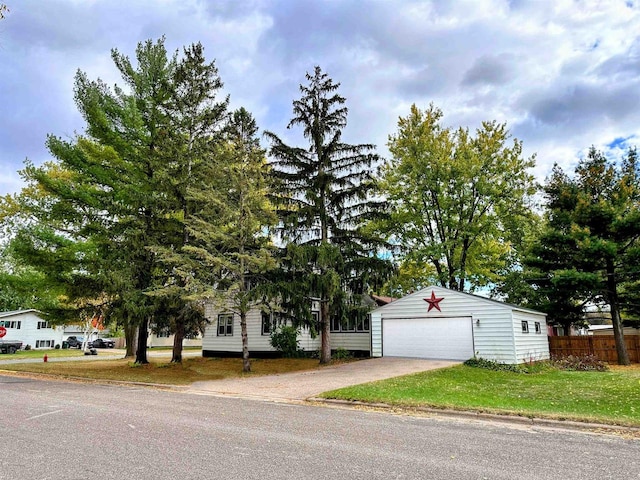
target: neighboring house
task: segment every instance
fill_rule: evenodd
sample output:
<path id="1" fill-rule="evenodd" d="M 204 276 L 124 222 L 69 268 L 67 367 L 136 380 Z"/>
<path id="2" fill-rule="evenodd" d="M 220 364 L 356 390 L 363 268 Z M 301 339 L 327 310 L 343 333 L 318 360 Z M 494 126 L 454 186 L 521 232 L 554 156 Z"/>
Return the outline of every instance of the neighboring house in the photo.
<path id="1" fill-rule="evenodd" d="M 546 317 L 543 313 L 474 295 L 432 286 L 378 308 L 371 313 L 372 347 L 372 357 L 386 356 L 440 359 L 465 360 L 474 356 L 511 364 L 549 358 Z"/>
<path id="2" fill-rule="evenodd" d="M 559 336 L 566 336 L 567 334 L 563 326 L 557 325 L 548 325 L 547 328 L 548 332 L 548 336 L 552 337 Z M 570 328 L 568 335 L 574 336 L 587 335 L 589 330 L 585 328 L 579 328 L 572 325 Z"/>
<path id="3" fill-rule="evenodd" d="M 591 325 L 589 328 L 589 334 L 596 336 L 613 336 L 613 325 Z M 623 336 L 634 335 L 640 335 L 640 329 L 632 327 L 623 327 Z"/>
<path id="4" fill-rule="evenodd" d="M 147 347 L 151 348 L 156 347 L 164 347 L 173 346 L 174 339 L 174 335 L 167 330 L 156 333 L 150 332 L 147 343 Z M 202 338 L 199 334 L 197 337 L 191 338 L 184 338 L 182 343 L 184 347 L 202 347 Z"/>
<path id="5" fill-rule="evenodd" d="M 239 356 L 242 352 L 242 345 L 239 315 L 223 309 L 217 308 L 212 304 L 206 304 L 205 309 L 205 315 L 211 324 L 206 326 L 202 342 L 203 356 L 207 357 L 220 356 Z M 278 354 L 275 348 L 270 345 L 271 332 L 279 326 L 288 323 L 280 315 L 263 311 L 259 308 L 253 308 L 247 315 L 247 330 L 250 355 L 254 357 L 274 356 Z M 370 323 L 368 318 L 359 322 L 349 321 L 341 322 L 333 321 L 331 327 L 331 349 L 343 348 L 360 355 L 370 355 L 371 348 Z M 321 339 L 319 334 L 313 335 L 310 328 L 303 327 L 298 331 L 299 348 L 305 351 L 316 351 L 320 349 Z M 312 315 L 319 320 L 320 309 L 319 302 L 315 301 L 312 304 Z"/>
<path id="6" fill-rule="evenodd" d="M 23 342 L 23 348 L 28 345 L 32 348 L 37 349 L 50 349 L 62 344 L 64 333 L 64 327 L 53 327 L 39 316 L 37 311 L 33 309 L 23 310 L 4 312 L 0 312 L 0 326 L 4 327 L 7 333 L 2 340 L 17 340 Z"/>
<path id="7" fill-rule="evenodd" d="M 80 337 L 84 338 L 86 335 L 89 342 L 100 336 L 100 337 L 104 337 L 107 335 L 102 335 L 103 332 L 101 331 L 99 336 L 97 330 L 93 329 L 94 328 L 90 329 L 88 335 L 85 328 L 80 325 L 65 325 L 64 328 L 64 341 L 71 336 Z"/>

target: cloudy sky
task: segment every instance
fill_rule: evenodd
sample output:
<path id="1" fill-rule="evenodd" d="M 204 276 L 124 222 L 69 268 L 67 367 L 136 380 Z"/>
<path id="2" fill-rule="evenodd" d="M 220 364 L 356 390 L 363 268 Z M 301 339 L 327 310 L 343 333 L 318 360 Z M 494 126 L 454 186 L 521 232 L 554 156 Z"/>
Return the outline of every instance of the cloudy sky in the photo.
<path id="1" fill-rule="evenodd" d="M 243 106 L 253 113 L 260 127 L 286 137 L 285 128 L 305 73 L 318 64 L 340 85 L 350 111 L 345 139 L 352 143 L 375 143 L 385 156 L 388 135 L 395 131 L 398 117 L 407 115 L 412 102 L 425 109 L 431 102 L 444 111 L 444 125 L 476 128 L 483 119 L 506 122 L 513 135 L 523 141 L 526 155 L 537 154 L 536 176 L 542 180 L 555 162 L 570 169 L 591 144 L 615 155 L 640 142 L 640 3 L 636 0 L 571 1 L 567 0 L 436 0 L 432 1 L 296 0 L 0 0 L 11 10 L 0 23 L 0 195 L 20 190 L 21 182 L 17 172 L 26 158 L 38 164 L 51 158 L 44 146 L 47 133 L 69 138 L 85 128 L 73 100 L 73 76 L 78 69 L 112 84 L 121 82 L 109 56 L 112 47 L 132 56 L 137 42 L 165 35 L 169 51 L 201 41 L 208 59 L 215 60 L 233 108 Z"/>

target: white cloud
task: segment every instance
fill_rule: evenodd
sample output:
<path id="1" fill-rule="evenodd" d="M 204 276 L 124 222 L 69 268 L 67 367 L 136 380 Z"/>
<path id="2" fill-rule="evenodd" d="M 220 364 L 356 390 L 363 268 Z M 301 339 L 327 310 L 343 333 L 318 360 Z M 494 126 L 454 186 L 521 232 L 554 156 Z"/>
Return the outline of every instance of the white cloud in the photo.
<path id="1" fill-rule="evenodd" d="M 145 0 L 47 1 L 23 0 L 0 25 L 0 100 L 4 113 L 0 118 L 0 158 L 4 170 L 16 171 L 26 156 L 38 163 L 48 158 L 44 145 L 47 132 L 66 137 L 83 126 L 72 99 L 73 77 L 78 68 L 113 85 L 119 77 L 110 59 L 111 47 L 132 56 L 137 42 L 166 35 L 169 51 L 200 40 L 209 59 L 215 59 L 233 107 L 245 106 L 256 116 L 259 126 L 294 140 L 297 133 L 285 130 L 303 75 L 317 64 L 343 85 L 341 92 L 347 99 L 350 115 L 345 138 L 352 143 L 376 143 L 384 155 L 388 135 L 395 131 L 398 115 L 406 115 L 412 102 L 424 109 L 431 101 L 444 110 L 446 125 L 477 127 L 483 119 L 507 122 L 514 135 L 523 140 L 526 154 L 538 153 L 537 175 L 542 179 L 555 161 L 569 168 L 591 144 L 604 148 L 618 138 L 627 139 L 609 151 L 614 152 L 640 139 L 640 9 L 623 0 L 600 1 L 562 0 L 542 4 L 536 1 L 510 0 L 442 2 L 424 0 L 388 2 L 368 1 L 256 0 L 239 2 L 232 0 Z M 16 189 L 14 178 L 0 183 L 0 194 Z"/>

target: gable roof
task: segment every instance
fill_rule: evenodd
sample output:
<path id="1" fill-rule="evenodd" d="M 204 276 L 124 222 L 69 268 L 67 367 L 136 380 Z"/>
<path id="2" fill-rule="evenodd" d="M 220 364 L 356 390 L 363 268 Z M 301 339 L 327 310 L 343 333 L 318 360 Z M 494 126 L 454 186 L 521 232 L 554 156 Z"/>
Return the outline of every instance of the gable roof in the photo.
<path id="1" fill-rule="evenodd" d="M 546 317 L 545 313 L 531 309 L 511 304 L 497 300 L 469 293 L 458 291 L 435 285 L 432 285 L 424 288 L 418 291 L 405 296 L 391 303 L 382 306 L 376 309 L 376 311 L 390 308 L 403 301 L 412 297 L 427 295 L 429 291 L 435 289 L 450 292 L 455 295 L 465 296 L 476 301 L 486 302 L 499 305 L 505 308 L 544 316 Z"/>
<path id="2" fill-rule="evenodd" d="M 0 312 L 0 318 L 3 318 L 33 312 L 38 313 L 38 311 L 34 309 L 27 309 L 23 310 L 18 310 L 14 311 Z"/>

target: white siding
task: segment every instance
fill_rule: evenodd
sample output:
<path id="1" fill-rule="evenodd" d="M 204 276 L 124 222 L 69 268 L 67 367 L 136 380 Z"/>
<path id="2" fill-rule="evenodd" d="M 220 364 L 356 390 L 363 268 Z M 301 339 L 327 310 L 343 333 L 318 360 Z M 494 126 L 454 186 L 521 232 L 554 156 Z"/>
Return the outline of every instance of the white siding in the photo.
<path id="1" fill-rule="evenodd" d="M 219 313 L 230 313 L 217 308 L 211 304 L 207 304 L 205 308 L 205 316 L 211 323 L 206 326 L 202 342 L 203 351 L 229 352 L 234 353 L 242 352 L 242 344 L 240 322 L 240 316 L 234 313 L 233 324 L 233 335 L 229 336 L 218 336 L 217 331 Z M 262 317 L 261 310 L 256 308 L 251 310 L 247 314 L 247 330 L 249 350 L 255 352 L 274 352 L 277 350 L 270 345 L 270 335 L 262 335 Z M 300 347 L 307 349 L 317 349 L 317 347 L 312 347 L 314 340 L 307 329 L 302 329 L 300 336 Z"/>
<path id="2" fill-rule="evenodd" d="M 234 315 L 233 336 L 217 336 L 217 326 L 218 314 L 223 312 L 209 303 L 205 308 L 205 315 L 211 323 L 206 327 L 202 342 L 202 348 L 206 351 L 212 351 L 238 353 L 242 351 L 242 346 L 239 315 Z M 270 335 L 262 335 L 262 320 L 261 311 L 257 308 L 251 310 L 247 315 L 247 327 L 249 350 L 255 352 L 273 352 L 277 351 L 270 344 Z M 351 332 L 331 332 L 330 340 L 332 349 L 342 348 L 349 350 L 370 351 L 371 342 L 369 333 Z M 300 349 L 307 351 L 315 351 L 321 348 L 321 337 L 318 333 L 315 337 L 311 336 L 310 329 L 302 327 L 298 337 Z"/>
<path id="3" fill-rule="evenodd" d="M 46 328 L 38 329 L 38 322 L 43 322 L 44 320 L 38 316 L 36 312 L 32 311 L 26 311 L 6 316 L 0 315 L 0 321 L 17 321 L 21 322 L 20 329 L 14 328 L 7 328 L 7 334 L 1 340 L 15 340 L 23 342 L 23 348 L 27 345 L 35 349 L 37 341 L 45 341 L 50 340 L 57 344 L 61 345 L 63 337 L 64 327 Z M 42 348 L 54 348 L 52 347 L 39 347 Z"/>
<path id="4" fill-rule="evenodd" d="M 167 337 L 165 336 L 159 337 L 151 332 L 147 344 L 148 347 L 162 347 L 173 346 L 174 338 L 173 334 Z M 202 337 L 195 338 L 183 339 L 183 347 L 202 347 Z"/>
<path id="5" fill-rule="evenodd" d="M 473 295 L 467 294 L 435 286 L 429 287 L 372 311 L 372 356 L 381 357 L 383 352 L 382 324 L 384 319 L 399 318 L 421 318 L 456 317 L 470 316 L 473 320 L 473 337 L 475 354 L 480 357 L 506 363 L 516 363 L 523 360 L 517 356 L 515 345 L 515 322 L 512 315 L 513 306 Z M 439 304 L 442 311 L 433 308 L 429 313 L 426 298 L 430 298 L 432 290 L 437 298 L 444 298 Z M 534 314 L 534 316 L 544 322 L 544 314 Z M 540 337 L 547 341 L 544 332 Z M 519 320 L 516 327 L 520 328 Z"/>
<path id="6" fill-rule="evenodd" d="M 541 314 L 537 315 L 532 313 L 513 310 L 513 322 L 516 356 L 518 362 L 524 362 L 548 359 L 550 355 L 547 334 L 547 327 L 545 315 Z M 522 332 L 522 321 L 528 322 L 529 333 Z M 535 321 L 540 323 L 541 333 L 536 333 L 535 328 Z"/>
<path id="7" fill-rule="evenodd" d="M 334 350 L 340 348 L 352 351 L 363 351 L 370 352 L 371 348 L 371 337 L 370 332 L 331 332 L 330 337 L 331 348 Z"/>

